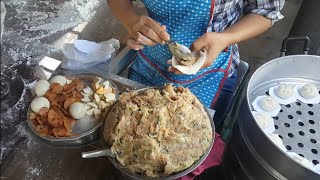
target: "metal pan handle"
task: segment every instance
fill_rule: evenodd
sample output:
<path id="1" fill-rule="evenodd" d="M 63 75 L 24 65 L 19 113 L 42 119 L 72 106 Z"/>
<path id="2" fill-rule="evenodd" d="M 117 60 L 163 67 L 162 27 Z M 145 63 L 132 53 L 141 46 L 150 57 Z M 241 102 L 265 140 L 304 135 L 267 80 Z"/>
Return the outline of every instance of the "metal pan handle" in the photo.
<path id="1" fill-rule="evenodd" d="M 114 158 L 115 158 L 114 154 L 112 153 L 111 149 L 107 149 L 105 150 L 99 150 L 84 152 L 82 152 L 82 158 L 93 158 L 97 157 L 108 156 Z"/>
<path id="2" fill-rule="evenodd" d="M 310 42 L 310 38 L 307 36 L 303 36 L 305 37 L 287 37 L 287 38 L 283 40 L 282 45 L 280 57 L 286 56 L 285 55 L 285 54 L 287 50 L 287 45 L 288 41 L 304 41 L 304 46 L 303 50 L 306 55 L 308 54 Z"/>

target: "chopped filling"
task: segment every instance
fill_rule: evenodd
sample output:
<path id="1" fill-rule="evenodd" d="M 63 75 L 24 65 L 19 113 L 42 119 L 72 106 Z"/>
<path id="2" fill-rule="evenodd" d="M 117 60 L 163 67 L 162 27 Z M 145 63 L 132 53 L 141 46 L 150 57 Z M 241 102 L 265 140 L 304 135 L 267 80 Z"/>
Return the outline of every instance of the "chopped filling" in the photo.
<path id="1" fill-rule="evenodd" d="M 190 60 L 186 60 L 179 58 L 177 58 L 177 60 L 179 63 L 179 64 L 190 67 L 191 66 L 196 62 L 196 58 L 194 55 Z"/>
<path id="2" fill-rule="evenodd" d="M 152 177 L 156 177 L 164 174 L 167 175 L 187 169 L 197 161 L 209 148 L 212 140 L 212 129 L 209 118 L 203 106 L 197 98 L 191 93 L 189 89 L 181 87 L 174 87 L 171 85 L 167 85 L 162 89 L 149 89 L 139 93 L 135 91 L 123 93 L 115 107 L 110 113 L 106 121 L 104 132 L 104 137 L 111 147 L 112 150 L 116 155 L 118 162 L 131 171 L 137 173 Z"/>

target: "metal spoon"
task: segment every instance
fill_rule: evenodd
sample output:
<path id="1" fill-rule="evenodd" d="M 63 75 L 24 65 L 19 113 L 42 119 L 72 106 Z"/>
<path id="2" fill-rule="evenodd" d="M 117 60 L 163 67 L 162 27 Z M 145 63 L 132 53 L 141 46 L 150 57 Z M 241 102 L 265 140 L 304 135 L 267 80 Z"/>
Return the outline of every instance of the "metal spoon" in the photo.
<path id="1" fill-rule="evenodd" d="M 165 43 L 168 45 L 168 46 L 171 53 L 178 58 L 186 60 L 192 60 L 193 56 L 194 58 L 194 52 L 193 54 L 189 48 L 174 41 L 169 41 Z"/>
<path id="2" fill-rule="evenodd" d="M 112 152 L 111 149 L 106 149 L 104 150 L 99 150 L 84 152 L 82 152 L 82 158 L 91 158 L 104 156 L 108 156 L 114 158 L 115 158 L 115 156 Z"/>

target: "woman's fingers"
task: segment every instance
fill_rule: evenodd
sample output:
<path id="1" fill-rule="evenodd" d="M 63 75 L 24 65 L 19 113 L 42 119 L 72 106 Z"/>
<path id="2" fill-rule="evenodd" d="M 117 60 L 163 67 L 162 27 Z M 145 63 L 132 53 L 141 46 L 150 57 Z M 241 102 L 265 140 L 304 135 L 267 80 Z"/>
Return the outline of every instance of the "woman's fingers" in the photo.
<path id="1" fill-rule="evenodd" d="M 176 74 L 184 74 L 182 72 L 175 68 L 171 66 L 168 68 L 169 73 L 170 72 Z"/>
<path id="2" fill-rule="evenodd" d="M 184 74 L 182 72 L 172 66 L 171 65 L 168 69 L 168 71 L 176 74 Z M 172 63 L 172 60 L 168 60 L 166 63 L 169 65 L 173 64 Z"/>
<path id="3" fill-rule="evenodd" d="M 152 29 L 157 35 L 161 40 L 168 41 L 170 40 L 170 35 L 166 32 L 166 28 L 165 28 L 162 26 L 160 24 L 149 17 L 144 17 L 143 20 L 144 18 L 145 25 Z"/>
<path id="4" fill-rule="evenodd" d="M 166 31 L 166 27 L 161 25 L 161 24 L 154 20 L 149 17 L 145 16 L 141 16 L 137 22 L 132 27 L 129 31 L 132 36 L 138 40 L 140 38 L 139 37 L 137 37 L 139 33 L 149 39 L 143 40 L 145 39 L 140 37 L 141 40 L 142 40 L 145 45 L 150 45 L 150 46 L 154 45 L 158 43 L 160 44 L 164 44 L 164 41 L 166 41 L 170 40 L 170 36 L 169 35 Z M 154 42 L 152 42 L 148 41 L 150 40 Z"/>
<path id="5" fill-rule="evenodd" d="M 190 50 L 193 52 L 197 52 L 203 49 L 208 49 L 207 44 L 207 42 L 206 35 L 204 35 L 202 36 L 195 41 L 193 43 L 190 47 Z"/>
<path id="6" fill-rule="evenodd" d="M 138 42 L 144 45 L 152 46 L 156 45 L 156 42 L 155 42 L 142 34 L 139 32 L 137 32 L 134 39 Z"/>
<path id="7" fill-rule="evenodd" d="M 161 44 L 163 44 L 163 39 L 160 38 L 153 29 L 147 26 L 143 26 L 140 31 L 143 35 L 147 37 L 154 42 Z"/>
<path id="8" fill-rule="evenodd" d="M 217 56 L 220 52 L 219 48 L 216 43 L 212 38 L 209 33 L 206 33 L 195 41 L 194 42 L 191 46 L 190 48 L 192 52 L 204 51 L 206 53 L 207 57 L 207 58 L 205 62 L 202 67 L 203 68 L 210 67 Z"/>
<path id="9" fill-rule="evenodd" d="M 132 49 L 136 50 L 140 50 L 144 48 L 144 46 L 140 43 L 136 41 L 133 39 L 129 39 L 127 43 L 128 47 L 130 47 Z"/>

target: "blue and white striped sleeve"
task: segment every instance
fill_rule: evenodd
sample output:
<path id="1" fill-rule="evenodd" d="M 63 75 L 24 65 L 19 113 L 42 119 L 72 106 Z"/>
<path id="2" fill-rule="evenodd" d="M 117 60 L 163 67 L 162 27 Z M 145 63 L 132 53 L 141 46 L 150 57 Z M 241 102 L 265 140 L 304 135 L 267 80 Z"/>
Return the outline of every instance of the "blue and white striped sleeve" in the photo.
<path id="1" fill-rule="evenodd" d="M 280 12 L 284 5 L 285 1 L 286 0 L 245 0 L 244 6 L 243 10 L 244 14 L 253 13 L 261 15 L 271 20 L 273 24 L 278 21 L 282 19 L 284 17 Z"/>

